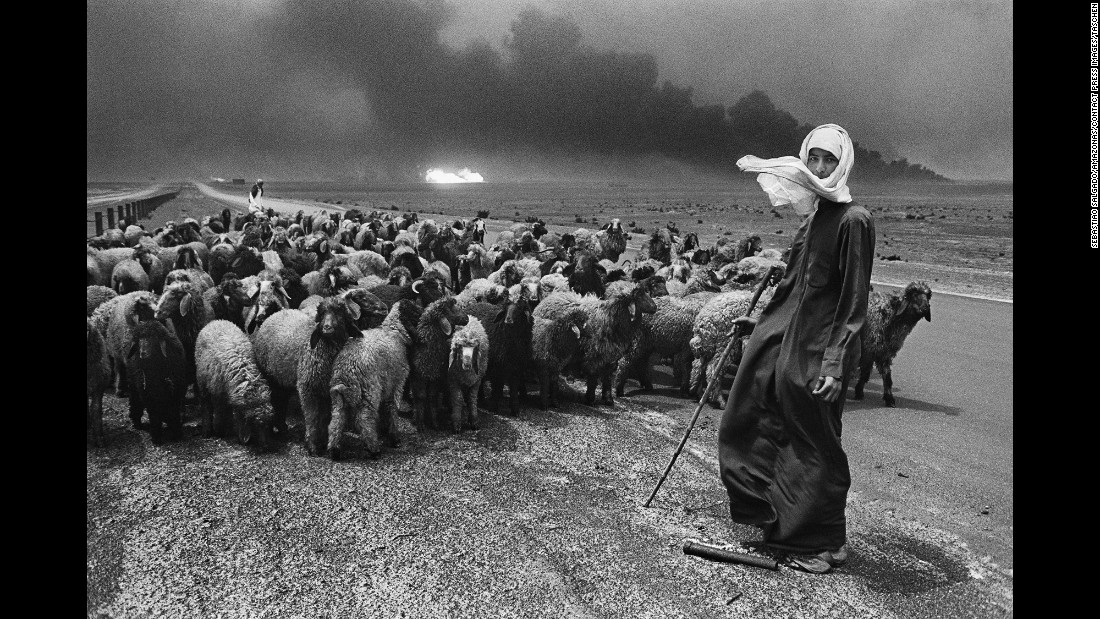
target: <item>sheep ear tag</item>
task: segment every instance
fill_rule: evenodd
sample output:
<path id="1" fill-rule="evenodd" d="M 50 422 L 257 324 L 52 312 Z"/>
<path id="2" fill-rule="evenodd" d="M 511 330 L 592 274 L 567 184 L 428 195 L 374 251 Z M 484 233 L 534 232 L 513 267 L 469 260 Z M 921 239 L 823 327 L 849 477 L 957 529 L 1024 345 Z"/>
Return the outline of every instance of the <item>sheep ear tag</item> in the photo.
<path id="1" fill-rule="evenodd" d="M 636 317 L 637 311 L 635 302 L 631 302 L 628 307 L 629 312 L 632 319 Z"/>
<path id="2" fill-rule="evenodd" d="M 162 340 L 159 347 L 163 357 L 166 358 L 168 357 L 167 348 L 167 342 L 163 341 Z"/>
<path id="3" fill-rule="evenodd" d="M 190 311 L 192 302 L 190 294 L 183 296 L 180 305 L 180 312 L 181 316 L 186 316 Z"/>
<path id="4" fill-rule="evenodd" d="M 574 324 L 571 328 L 572 331 L 579 340 L 581 336 L 581 331 L 579 327 L 575 325 Z"/>
<path id="5" fill-rule="evenodd" d="M 444 317 L 440 317 L 440 324 L 445 335 L 451 335 L 453 331 L 453 327 L 449 320 Z"/>

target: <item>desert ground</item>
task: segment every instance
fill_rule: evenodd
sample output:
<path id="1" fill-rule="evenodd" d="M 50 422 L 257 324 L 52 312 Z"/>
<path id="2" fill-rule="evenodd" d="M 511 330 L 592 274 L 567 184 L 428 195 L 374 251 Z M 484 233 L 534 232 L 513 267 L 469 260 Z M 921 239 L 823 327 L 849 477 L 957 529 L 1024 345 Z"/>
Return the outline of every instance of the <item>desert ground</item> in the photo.
<path id="1" fill-rule="evenodd" d="M 898 408 L 883 408 L 877 374 L 868 385 L 868 400 L 848 405 L 845 439 L 853 480 L 848 507 L 850 562 L 826 577 L 711 562 L 682 554 L 683 541 L 694 539 L 760 555 L 757 530 L 730 522 L 713 452 L 720 412 L 705 406 L 690 440 L 651 508 L 642 507 L 684 431 L 697 403 L 676 396 L 667 367 L 660 367 L 653 393 L 629 387 L 613 407 L 583 405 L 583 382 L 566 379 L 563 406 L 542 412 L 529 398 L 519 417 L 487 414 L 476 432 L 415 431 L 406 417 L 398 420 L 403 443 L 375 461 L 354 455 L 340 463 L 305 453 L 300 414 L 290 416 L 291 438 L 268 453 L 258 453 L 228 440 L 202 438 L 199 408 L 190 400 L 185 407 L 185 440 L 159 446 L 129 424 L 126 401 L 108 392 L 103 403 L 108 447 L 87 449 L 87 613 L 88 617 L 1003 617 L 1013 615 L 1011 394 L 954 396 L 934 385 L 990 371 L 961 350 L 955 364 L 938 370 L 925 344 L 950 347 L 957 334 L 935 322 L 918 324 L 894 366 Z M 699 234 L 705 247 L 720 237 L 760 233 L 767 247 L 785 248 L 797 226 L 790 214 L 775 214 L 753 190 L 701 192 L 690 200 L 669 191 L 602 185 L 565 193 L 539 186 L 495 191 L 458 187 L 366 192 L 345 188 L 283 187 L 268 181 L 267 206 L 292 209 L 394 209 L 451 219 L 490 209 L 489 239 L 504 226 L 533 214 L 557 231 L 602 225 L 614 217 L 636 224 L 631 246 L 668 221 Z M 965 194 L 939 200 L 916 191 L 867 194 L 880 238 L 872 280 L 888 286 L 923 278 L 935 292 L 968 294 L 948 313 L 947 326 L 988 312 L 1012 323 L 1012 200 Z M 247 185 L 187 185 L 143 223 L 149 230 L 170 220 L 242 207 Z M 962 456 L 925 457 L 933 441 L 947 443 L 953 434 L 968 437 L 971 452 L 991 451 L 984 471 Z M 1001 414 L 997 432 L 981 433 L 985 408 Z M 1002 365 L 996 379 L 1011 383 L 1011 333 L 1009 328 L 1007 377 Z"/>

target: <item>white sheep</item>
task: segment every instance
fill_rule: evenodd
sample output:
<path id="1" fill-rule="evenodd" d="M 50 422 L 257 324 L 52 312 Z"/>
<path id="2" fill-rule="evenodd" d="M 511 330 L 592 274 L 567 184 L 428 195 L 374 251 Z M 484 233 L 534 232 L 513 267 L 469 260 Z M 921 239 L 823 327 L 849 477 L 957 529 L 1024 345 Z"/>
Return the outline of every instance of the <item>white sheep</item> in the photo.
<path id="1" fill-rule="evenodd" d="M 195 346 L 196 370 L 196 383 L 199 402 L 204 414 L 204 430 L 206 436 L 224 436 L 228 420 L 232 417 L 239 442 L 246 445 L 255 444 L 262 449 L 267 446 L 272 422 L 272 410 L 270 390 L 254 359 L 251 341 L 237 326 L 227 320 L 213 320 L 199 332 Z"/>

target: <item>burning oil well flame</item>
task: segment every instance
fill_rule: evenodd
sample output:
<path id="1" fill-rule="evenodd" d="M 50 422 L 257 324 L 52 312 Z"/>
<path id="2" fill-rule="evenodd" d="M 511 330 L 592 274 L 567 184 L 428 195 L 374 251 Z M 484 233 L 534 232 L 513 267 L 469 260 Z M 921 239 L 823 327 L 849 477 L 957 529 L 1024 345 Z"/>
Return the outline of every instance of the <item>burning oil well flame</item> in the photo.
<path id="1" fill-rule="evenodd" d="M 425 180 L 432 183 L 456 183 L 479 182 L 484 182 L 484 179 L 480 173 L 472 172 L 468 168 L 464 168 L 455 174 L 438 169 L 428 169 Z"/>

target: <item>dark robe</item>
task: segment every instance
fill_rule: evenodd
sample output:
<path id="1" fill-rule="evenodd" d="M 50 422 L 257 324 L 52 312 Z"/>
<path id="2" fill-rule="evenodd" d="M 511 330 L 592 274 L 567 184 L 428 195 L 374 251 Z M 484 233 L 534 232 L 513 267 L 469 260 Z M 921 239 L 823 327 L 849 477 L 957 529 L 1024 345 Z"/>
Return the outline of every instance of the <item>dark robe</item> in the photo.
<path id="1" fill-rule="evenodd" d="M 833 203 L 822 198 L 816 211 L 797 229 L 786 273 L 748 340 L 722 419 L 718 437 L 720 473 L 730 498 L 730 511 L 733 521 L 762 526 L 765 544 L 776 550 L 797 553 L 836 551 L 846 541 L 845 504 L 850 481 L 847 458 L 841 446 L 841 417 L 849 376 L 859 365 L 861 327 L 865 321 L 875 242 L 874 218 L 863 206 Z M 812 394 L 820 376 L 843 378 L 841 395 L 830 405 Z"/>

